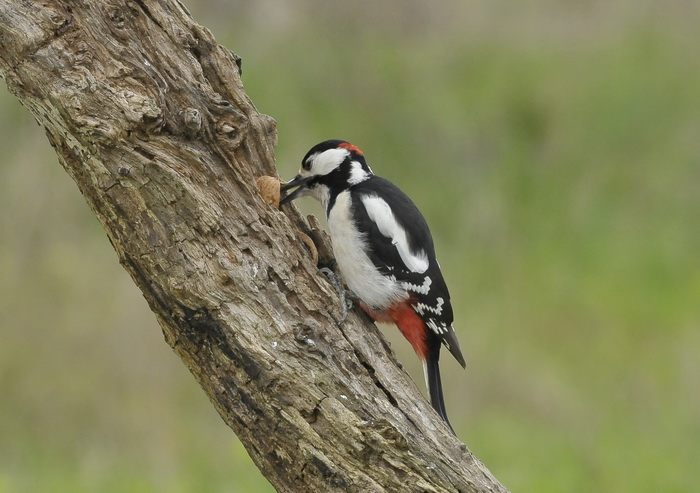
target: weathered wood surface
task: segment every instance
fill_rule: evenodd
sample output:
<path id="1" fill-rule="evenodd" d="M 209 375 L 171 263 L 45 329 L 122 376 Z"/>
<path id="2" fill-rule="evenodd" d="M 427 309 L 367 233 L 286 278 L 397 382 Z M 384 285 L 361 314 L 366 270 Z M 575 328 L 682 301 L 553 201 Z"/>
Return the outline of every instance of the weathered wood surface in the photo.
<path id="1" fill-rule="evenodd" d="M 237 56 L 217 44 L 209 31 L 194 22 L 180 2 L 169 0 L 1 1 L 0 6 L 0 72 L 8 87 L 41 123 L 62 165 L 72 177 L 103 226 L 122 263 L 141 290 L 161 325 L 166 339 L 194 375 L 227 424 L 235 431 L 264 475 L 282 492 L 442 492 L 506 491 L 456 437 L 452 436 L 396 361 L 375 326 L 355 312 L 339 327 L 340 310 L 334 290 L 316 268 L 297 234 L 304 223 L 295 211 L 280 212 L 260 199 L 255 184 L 257 176 L 275 173 L 273 151 L 276 135 L 274 119 L 258 113 L 242 88 Z"/>

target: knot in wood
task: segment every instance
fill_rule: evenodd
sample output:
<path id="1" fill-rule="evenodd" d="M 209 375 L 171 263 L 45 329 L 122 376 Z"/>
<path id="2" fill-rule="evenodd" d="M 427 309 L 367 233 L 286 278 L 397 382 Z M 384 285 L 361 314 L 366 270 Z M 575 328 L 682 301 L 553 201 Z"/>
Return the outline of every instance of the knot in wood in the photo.
<path id="1" fill-rule="evenodd" d="M 220 124 L 219 129 L 220 133 L 222 133 L 226 134 L 230 136 L 234 135 L 237 131 L 236 127 L 232 125 L 228 122 L 224 122 Z"/>
<path id="2" fill-rule="evenodd" d="M 193 138 L 200 132 L 202 124 L 202 118 L 201 113 L 198 109 L 194 108 L 187 108 L 181 112 L 185 130 L 185 134 L 190 138 Z"/>
<path id="3" fill-rule="evenodd" d="M 60 11 L 51 9 L 49 12 L 48 19 L 56 31 L 60 31 L 64 28 L 70 23 L 72 15 L 68 11 L 62 10 Z"/>
<path id="4" fill-rule="evenodd" d="M 216 130 L 218 134 L 222 134 L 226 137 L 227 145 L 235 149 L 240 145 L 244 137 L 244 131 L 248 125 L 248 120 L 244 117 L 239 119 L 239 118 L 234 119 L 230 117 L 220 119 L 216 126 Z"/>
<path id="5" fill-rule="evenodd" d="M 125 116 L 128 121 L 139 123 L 155 123 L 157 127 L 162 120 L 162 110 L 157 101 L 146 95 L 134 92 L 129 90 L 124 90 L 121 95 L 124 103 Z"/>
<path id="6" fill-rule="evenodd" d="M 307 346 L 311 347 L 315 347 L 316 343 L 315 338 L 317 330 L 309 325 L 303 324 L 299 324 L 295 326 L 294 333 L 295 340 L 301 344 Z"/>
<path id="7" fill-rule="evenodd" d="M 125 21 L 125 17 L 122 8 L 118 7 L 113 7 L 115 8 L 110 9 L 109 18 L 112 23 L 116 28 L 121 29 L 124 27 Z"/>
<path id="8" fill-rule="evenodd" d="M 196 46 L 196 41 L 192 33 L 183 29 L 177 28 L 175 35 L 180 45 L 181 46 L 187 49 L 191 49 Z"/>
<path id="9" fill-rule="evenodd" d="M 92 65 L 94 55 L 88 44 L 83 41 L 79 41 L 75 46 L 72 52 L 68 52 L 68 58 L 70 61 L 70 63 L 76 66 L 86 66 L 88 67 Z"/>

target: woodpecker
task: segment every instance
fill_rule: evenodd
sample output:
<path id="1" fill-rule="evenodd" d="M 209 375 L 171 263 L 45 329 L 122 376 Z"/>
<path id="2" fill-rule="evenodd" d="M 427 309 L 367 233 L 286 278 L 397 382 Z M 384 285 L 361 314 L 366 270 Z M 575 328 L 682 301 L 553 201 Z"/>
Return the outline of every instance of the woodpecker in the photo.
<path id="1" fill-rule="evenodd" d="M 281 200 L 282 205 L 304 196 L 311 196 L 320 201 L 326 212 L 329 232 L 338 269 L 349 290 L 358 298 L 360 307 L 375 321 L 394 323 L 412 346 L 422 363 L 432 406 L 451 429 L 444 403 L 439 366 L 440 349 L 443 343 L 463 368 L 465 363 L 453 326 L 453 313 L 448 290 L 435 255 L 433 240 L 425 219 L 410 198 L 391 182 L 372 173 L 360 148 L 343 140 L 327 140 L 312 147 L 304 157 L 298 175 L 282 186 L 282 191 L 292 191 Z"/>

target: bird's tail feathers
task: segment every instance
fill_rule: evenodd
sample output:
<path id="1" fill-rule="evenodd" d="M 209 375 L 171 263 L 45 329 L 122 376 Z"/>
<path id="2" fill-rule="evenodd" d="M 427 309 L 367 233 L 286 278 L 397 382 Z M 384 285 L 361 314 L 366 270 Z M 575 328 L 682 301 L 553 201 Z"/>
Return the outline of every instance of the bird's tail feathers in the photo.
<path id="1" fill-rule="evenodd" d="M 463 368 L 466 368 L 466 363 L 463 355 L 453 327 L 450 326 L 448 331 L 442 336 L 442 342 Z"/>
<path id="2" fill-rule="evenodd" d="M 424 370 L 425 378 L 432 406 L 454 434 L 454 430 L 451 425 L 448 419 L 444 402 L 438 358 L 431 355 L 430 354 L 424 363 Z"/>

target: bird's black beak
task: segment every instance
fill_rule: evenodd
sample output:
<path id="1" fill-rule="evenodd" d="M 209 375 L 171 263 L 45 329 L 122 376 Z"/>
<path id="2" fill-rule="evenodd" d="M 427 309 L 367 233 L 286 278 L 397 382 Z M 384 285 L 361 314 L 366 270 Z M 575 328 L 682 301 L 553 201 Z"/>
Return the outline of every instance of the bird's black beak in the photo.
<path id="1" fill-rule="evenodd" d="M 285 192 L 295 187 L 299 187 L 291 193 L 285 196 L 280 202 L 280 206 L 290 202 L 303 195 L 309 188 L 307 185 L 311 177 L 302 177 L 301 175 L 297 175 L 295 178 L 290 181 L 283 184 L 280 188 L 281 191 Z"/>

